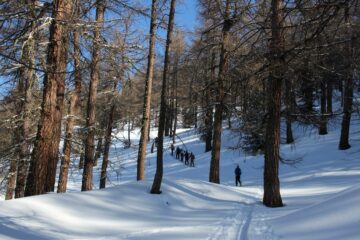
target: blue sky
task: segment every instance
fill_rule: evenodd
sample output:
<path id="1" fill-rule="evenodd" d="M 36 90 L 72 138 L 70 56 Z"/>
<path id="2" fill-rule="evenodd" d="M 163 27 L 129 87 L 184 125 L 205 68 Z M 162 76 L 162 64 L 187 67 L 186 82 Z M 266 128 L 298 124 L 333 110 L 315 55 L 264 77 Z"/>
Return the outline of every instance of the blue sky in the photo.
<path id="1" fill-rule="evenodd" d="M 197 12 L 196 8 L 197 2 L 197 0 L 179 0 L 177 7 L 175 18 L 175 23 L 179 26 L 184 30 L 186 31 L 193 30 L 197 23 L 197 16 L 196 18 Z"/>

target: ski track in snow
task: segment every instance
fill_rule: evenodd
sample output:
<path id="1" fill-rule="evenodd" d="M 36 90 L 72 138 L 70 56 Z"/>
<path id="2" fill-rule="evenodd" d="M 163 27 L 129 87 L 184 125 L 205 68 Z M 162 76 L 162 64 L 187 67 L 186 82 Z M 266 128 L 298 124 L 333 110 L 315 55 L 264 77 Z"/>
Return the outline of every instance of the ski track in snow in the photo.
<path id="1" fill-rule="evenodd" d="M 234 209 L 235 215 L 228 215 L 227 217 L 216 223 L 217 228 L 215 229 L 214 233 L 207 238 L 207 240 L 220 240 L 227 239 L 244 240 L 248 240 L 248 233 L 250 222 L 251 222 L 254 205 L 234 204 Z"/>

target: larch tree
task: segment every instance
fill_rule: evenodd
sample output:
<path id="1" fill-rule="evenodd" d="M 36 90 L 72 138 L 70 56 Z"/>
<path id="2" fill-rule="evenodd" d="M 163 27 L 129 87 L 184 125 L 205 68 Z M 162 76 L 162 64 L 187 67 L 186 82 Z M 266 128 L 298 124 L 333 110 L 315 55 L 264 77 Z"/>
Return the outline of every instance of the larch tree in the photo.
<path id="1" fill-rule="evenodd" d="M 156 28 L 157 0 L 153 0 L 151 10 L 150 30 L 149 41 L 149 49 L 147 70 L 145 82 L 144 98 L 143 109 L 143 114 L 141 126 L 141 132 L 139 144 L 137 166 L 137 180 L 145 180 L 145 163 L 146 151 L 148 139 L 150 124 L 151 97 L 152 91 L 152 84 L 154 75 L 155 53 Z"/>
<path id="2" fill-rule="evenodd" d="M 350 10 L 349 3 L 346 3 L 346 7 L 344 9 L 344 14 L 346 33 L 345 55 L 345 59 L 346 59 L 344 64 L 345 68 L 345 74 L 344 93 L 343 116 L 341 127 L 341 133 L 339 145 L 339 150 L 345 150 L 350 148 L 351 146 L 349 142 L 350 122 L 352 113 L 353 99 L 353 43 L 353 39 L 351 27 Z"/>
<path id="3" fill-rule="evenodd" d="M 47 57 L 47 67 L 44 79 L 44 86 L 40 120 L 34 148 L 32 154 L 30 164 L 30 168 L 26 184 L 25 196 L 42 194 L 53 190 L 54 185 L 60 138 L 61 122 L 64 94 L 64 89 L 67 60 L 67 44 L 68 36 L 65 23 L 71 18 L 72 8 L 72 1 L 68 0 L 59 1 L 55 0 L 53 6 L 53 20 L 50 29 L 50 38 Z"/>
<path id="4" fill-rule="evenodd" d="M 159 123 L 158 132 L 157 155 L 156 171 L 154 179 L 150 193 L 155 194 L 161 194 L 161 186 L 163 174 L 163 144 L 165 125 L 167 106 L 166 107 L 167 99 L 166 93 L 167 87 L 167 82 L 169 67 L 170 58 L 169 52 L 170 54 L 170 46 L 172 42 L 174 22 L 176 0 L 171 0 L 170 7 L 169 19 L 168 24 L 166 45 L 165 52 L 164 63 L 164 67 L 162 79 L 161 97 L 160 110 Z"/>
<path id="5" fill-rule="evenodd" d="M 222 35 L 220 55 L 218 76 L 216 82 L 216 101 L 214 117 L 213 128 L 213 144 L 212 149 L 209 176 L 209 181 L 215 183 L 220 183 L 220 156 L 221 144 L 222 122 L 222 117 L 224 109 L 225 99 L 225 88 L 224 84 L 226 76 L 227 63 L 228 57 L 228 51 L 227 47 L 229 43 L 230 35 L 230 30 L 234 23 L 233 18 L 230 14 L 231 6 L 231 0 L 226 0 L 225 7 L 223 23 L 222 28 Z"/>
<path id="6" fill-rule="evenodd" d="M 268 207 L 279 207 L 283 206 L 282 199 L 280 193 L 279 168 L 280 152 L 279 154 L 280 142 L 280 132 L 281 110 L 281 92 L 283 80 L 285 63 L 284 58 L 284 48 L 283 23 L 284 19 L 283 8 L 283 0 L 271 0 L 271 35 L 269 61 L 269 76 L 267 82 L 267 117 L 265 143 L 265 153 L 264 176 L 264 189 L 263 204 Z"/>
<path id="7" fill-rule="evenodd" d="M 94 163 L 94 156 L 95 148 L 94 144 L 96 116 L 96 106 L 97 88 L 99 80 L 100 72 L 100 67 L 101 33 L 102 27 L 104 23 L 105 0 L 96 0 L 96 24 L 94 32 L 93 48 L 92 52 L 91 73 L 87 107 L 86 130 L 85 151 L 84 168 L 83 172 L 82 185 L 81 190 L 84 191 L 92 190 L 93 167 Z"/>
<path id="8" fill-rule="evenodd" d="M 80 105 L 80 98 L 82 86 L 82 79 L 80 65 L 81 61 L 80 44 L 80 34 L 77 29 L 72 32 L 73 34 L 74 75 L 75 88 L 73 90 L 70 95 L 68 114 L 66 121 L 65 139 L 64 141 L 63 154 L 61 158 L 61 163 L 58 183 L 58 187 L 57 192 L 60 193 L 66 192 L 67 186 L 68 174 L 72 147 L 73 135 L 74 127 L 76 123 L 76 118 L 78 117 Z M 80 8 L 79 4 L 80 2 L 79 0 L 75 2 L 77 16 L 81 15 L 80 14 Z"/>

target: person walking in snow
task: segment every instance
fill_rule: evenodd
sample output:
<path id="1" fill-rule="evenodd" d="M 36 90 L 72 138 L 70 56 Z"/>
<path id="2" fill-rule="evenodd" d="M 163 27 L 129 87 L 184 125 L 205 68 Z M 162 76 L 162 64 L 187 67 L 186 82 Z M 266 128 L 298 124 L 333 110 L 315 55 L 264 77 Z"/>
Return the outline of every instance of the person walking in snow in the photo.
<path id="1" fill-rule="evenodd" d="M 188 151 L 185 151 L 185 165 L 189 165 L 189 155 Z"/>
<path id="2" fill-rule="evenodd" d="M 240 186 L 242 185 L 241 180 L 241 170 L 238 164 L 237 167 L 236 167 L 234 172 L 235 174 L 235 180 L 236 186 L 238 186 L 238 182 Z"/>
<path id="3" fill-rule="evenodd" d="M 190 155 L 190 167 L 195 167 L 195 166 L 194 162 L 195 158 L 194 154 L 191 152 Z"/>
<path id="4" fill-rule="evenodd" d="M 171 149 L 171 154 L 173 157 L 173 153 L 175 148 L 173 142 L 170 147 Z"/>
<path id="5" fill-rule="evenodd" d="M 182 163 L 184 160 L 184 154 L 185 156 L 184 150 L 181 150 L 180 155 L 180 159 Z"/>
<path id="6" fill-rule="evenodd" d="M 180 157 L 181 147 L 180 149 L 177 145 L 176 150 L 176 159 L 180 159 Z"/>
<path id="7" fill-rule="evenodd" d="M 155 137 L 154 141 L 155 145 L 156 148 L 158 144 L 158 137 Z"/>

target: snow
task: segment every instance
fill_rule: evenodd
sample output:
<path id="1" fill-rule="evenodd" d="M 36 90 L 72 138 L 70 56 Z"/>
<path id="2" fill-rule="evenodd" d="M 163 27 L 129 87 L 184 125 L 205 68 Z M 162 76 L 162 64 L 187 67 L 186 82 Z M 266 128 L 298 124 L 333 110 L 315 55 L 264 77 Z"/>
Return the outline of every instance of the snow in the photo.
<path id="1" fill-rule="evenodd" d="M 339 129 L 332 127 L 327 136 L 318 136 L 315 131 L 311 133 L 302 131 L 301 127 L 295 128 L 296 145 L 281 145 L 281 155 L 287 159 L 301 159 L 300 163 L 293 165 L 280 164 L 281 193 L 285 206 L 281 208 L 266 208 L 262 203 L 263 156 L 248 156 L 230 149 L 236 138 L 228 131 L 224 131 L 221 156 L 220 184 L 208 183 L 210 153 L 203 153 L 204 145 L 194 130 L 181 128 L 177 144 L 195 153 L 195 168 L 187 167 L 170 155 L 169 149 L 164 153 L 164 176 L 162 186 L 162 194 L 156 195 L 149 194 L 155 170 L 156 153 L 148 154 L 146 166 L 146 181 L 136 182 L 136 145 L 128 149 L 123 149 L 121 141 L 117 141 L 111 150 L 110 180 L 107 189 L 79 192 L 82 172 L 73 167 L 69 180 L 69 188 L 67 194 L 50 194 L 0 202 L 0 239 L 152 239 L 156 240 L 199 239 L 213 240 L 220 239 L 262 240 L 267 239 L 310 239 L 314 240 L 331 239 L 360 239 L 360 172 L 359 155 L 360 145 L 355 133 L 360 129 L 354 119 L 352 129 L 352 148 L 343 152 L 338 150 Z M 234 187 L 234 169 L 237 163 L 242 169 L 242 187 Z M 101 163 L 94 170 L 94 186 L 97 188 Z M 131 136 L 134 144 L 138 137 L 138 129 Z M 118 139 L 127 136 L 127 132 L 119 132 Z M 170 139 L 166 140 L 165 147 L 169 147 Z M 155 128 L 152 135 L 156 134 Z"/>

